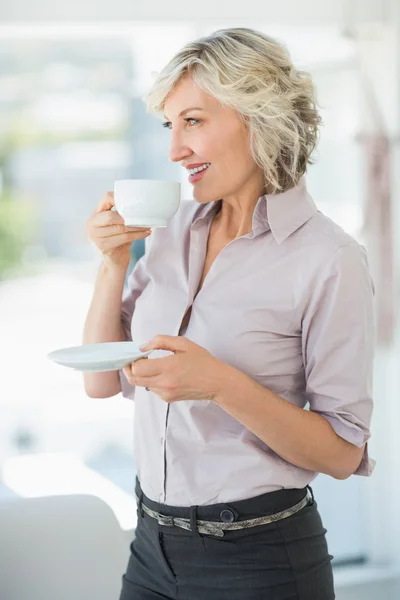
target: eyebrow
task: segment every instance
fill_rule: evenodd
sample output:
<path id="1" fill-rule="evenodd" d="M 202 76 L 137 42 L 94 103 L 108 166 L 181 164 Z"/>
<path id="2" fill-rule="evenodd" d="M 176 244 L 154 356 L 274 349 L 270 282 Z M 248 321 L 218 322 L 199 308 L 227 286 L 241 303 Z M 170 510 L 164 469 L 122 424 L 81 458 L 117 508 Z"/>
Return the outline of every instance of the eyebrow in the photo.
<path id="1" fill-rule="evenodd" d="M 189 112 L 195 110 L 199 111 L 204 111 L 204 109 L 200 107 L 192 107 L 184 109 L 180 114 L 179 112 L 179 117 L 183 116 Z M 168 120 L 168 118 L 164 113 L 164 118 Z"/>

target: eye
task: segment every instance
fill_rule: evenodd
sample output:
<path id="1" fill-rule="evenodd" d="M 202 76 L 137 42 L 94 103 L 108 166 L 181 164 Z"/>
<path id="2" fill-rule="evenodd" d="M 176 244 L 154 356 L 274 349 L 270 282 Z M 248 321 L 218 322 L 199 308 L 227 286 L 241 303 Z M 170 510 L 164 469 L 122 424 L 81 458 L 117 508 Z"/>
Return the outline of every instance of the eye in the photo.
<path id="1" fill-rule="evenodd" d="M 190 118 L 184 118 L 185 122 L 190 123 L 191 126 L 199 124 L 201 121 L 200 119 Z"/>
<path id="2" fill-rule="evenodd" d="M 197 125 L 201 123 L 201 121 L 200 119 L 190 118 L 186 118 L 183 120 L 191 126 Z M 166 121 L 162 123 L 163 128 L 172 129 L 172 124 L 170 121 Z"/>

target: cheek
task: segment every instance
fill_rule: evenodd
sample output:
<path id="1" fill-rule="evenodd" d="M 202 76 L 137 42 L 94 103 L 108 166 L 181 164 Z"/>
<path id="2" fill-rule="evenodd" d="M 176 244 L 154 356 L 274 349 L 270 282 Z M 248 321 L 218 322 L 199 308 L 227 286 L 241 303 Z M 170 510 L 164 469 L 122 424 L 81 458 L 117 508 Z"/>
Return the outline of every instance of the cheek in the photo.
<path id="1" fill-rule="evenodd" d="M 250 176 L 254 169 L 254 161 L 245 152 L 245 148 L 243 146 L 233 149 L 227 149 L 227 150 L 216 166 L 216 173 L 223 178 L 228 177 L 230 181 L 240 181 Z"/>
<path id="2" fill-rule="evenodd" d="M 241 130 L 234 129 L 233 131 L 228 129 L 225 135 L 220 135 L 213 140 L 213 149 L 216 159 L 216 167 L 222 171 L 231 173 L 235 178 L 240 177 L 244 173 L 250 171 L 253 167 L 254 162 L 251 156 L 249 144 L 248 135 Z"/>
<path id="3" fill-rule="evenodd" d="M 255 168 L 255 164 L 250 152 L 248 134 L 237 128 L 221 127 L 211 133 L 210 128 L 197 138 L 195 147 L 191 147 L 196 155 L 211 162 L 210 176 L 204 179 L 204 185 L 201 181 L 193 188 L 193 197 L 199 202 L 204 202 L 217 197 L 222 197 L 234 188 L 239 187 L 251 176 Z"/>
<path id="4" fill-rule="evenodd" d="M 222 153 L 221 135 L 216 132 L 207 131 L 205 127 L 201 134 L 198 134 L 191 148 L 195 155 L 212 163 L 217 163 Z"/>

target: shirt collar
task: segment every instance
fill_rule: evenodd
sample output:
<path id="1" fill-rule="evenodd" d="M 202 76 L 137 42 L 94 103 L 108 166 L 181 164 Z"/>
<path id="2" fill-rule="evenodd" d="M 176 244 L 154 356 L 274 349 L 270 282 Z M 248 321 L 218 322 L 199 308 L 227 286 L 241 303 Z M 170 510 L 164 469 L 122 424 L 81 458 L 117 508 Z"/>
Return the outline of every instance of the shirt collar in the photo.
<path id="1" fill-rule="evenodd" d="M 266 208 L 266 216 L 263 212 L 263 218 L 267 221 L 277 243 L 280 244 L 309 220 L 312 216 L 318 212 L 316 204 L 307 190 L 305 177 L 302 177 L 297 185 L 285 192 L 263 196 L 264 202 L 262 203 Z M 261 224 L 258 219 L 256 224 Z M 253 215 L 258 218 L 258 215 Z"/>
<path id="2" fill-rule="evenodd" d="M 264 195 L 260 197 L 254 210 L 252 221 L 253 231 L 248 234 L 248 237 L 255 237 L 262 233 L 270 230 L 279 245 L 293 233 L 309 220 L 318 210 L 317 206 L 308 192 L 306 185 L 305 177 L 302 177 L 297 185 L 286 191 L 281 193 Z M 197 209 L 194 217 L 193 224 L 202 219 L 211 219 L 219 209 L 221 200 L 213 201 L 201 206 Z"/>

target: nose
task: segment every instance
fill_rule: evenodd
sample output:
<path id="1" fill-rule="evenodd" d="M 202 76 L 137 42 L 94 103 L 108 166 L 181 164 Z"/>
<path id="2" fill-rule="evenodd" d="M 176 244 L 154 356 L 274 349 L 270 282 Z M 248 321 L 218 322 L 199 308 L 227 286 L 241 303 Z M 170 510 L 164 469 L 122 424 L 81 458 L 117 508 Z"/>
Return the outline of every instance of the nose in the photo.
<path id="1" fill-rule="evenodd" d="M 190 148 L 184 144 L 182 136 L 179 131 L 172 130 L 171 135 L 171 139 L 168 157 L 171 162 L 179 162 L 185 159 L 190 156 L 192 152 Z"/>

